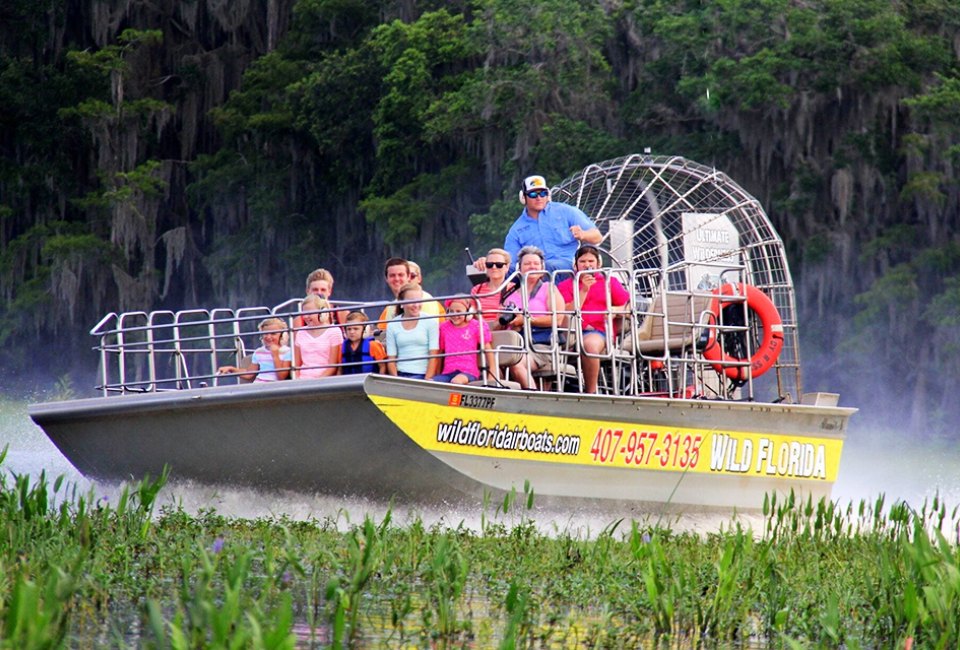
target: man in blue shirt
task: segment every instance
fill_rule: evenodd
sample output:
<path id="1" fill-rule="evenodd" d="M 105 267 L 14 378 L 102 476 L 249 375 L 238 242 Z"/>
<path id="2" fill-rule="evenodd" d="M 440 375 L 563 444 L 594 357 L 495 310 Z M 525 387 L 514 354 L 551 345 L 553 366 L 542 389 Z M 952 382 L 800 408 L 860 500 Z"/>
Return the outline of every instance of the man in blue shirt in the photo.
<path id="1" fill-rule="evenodd" d="M 516 265 L 518 252 L 525 246 L 536 246 L 545 252 L 546 270 L 573 269 L 573 255 L 581 243 L 598 245 L 602 240 L 602 235 L 594 223 L 580 209 L 567 204 L 550 202 L 550 193 L 544 177 L 535 174 L 524 179 L 520 195 L 524 210 L 512 226 L 505 239 L 504 249 L 508 251 Z M 474 265 L 480 270 L 485 270 L 485 258 L 480 257 Z"/>

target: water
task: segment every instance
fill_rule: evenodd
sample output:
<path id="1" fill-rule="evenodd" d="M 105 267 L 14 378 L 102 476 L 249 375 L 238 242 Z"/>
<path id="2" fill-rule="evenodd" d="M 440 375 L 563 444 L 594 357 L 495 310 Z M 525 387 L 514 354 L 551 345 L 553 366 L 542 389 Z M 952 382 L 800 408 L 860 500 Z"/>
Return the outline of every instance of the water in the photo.
<path id="1" fill-rule="evenodd" d="M 72 466 L 27 415 L 27 402 L 13 401 L 0 397 L 0 449 L 8 447 L 6 459 L 1 467 L 10 472 L 38 476 L 44 469 L 49 479 L 63 474 L 69 480 L 87 488 L 90 484 Z"/>
<path id="2" fill-rule="evenodd" d="M 925 441 L 912 436 L 881 434 L 867 429 L 862 417 L 855 416 L 844 448 L 839 477 L 833 492 L 833 498 L 842 504 L 866 499 L 871 502 L 884 493 L 887 503 L 902 499 L 917 508 L 938 494 L 949 507 L 960 505 L 960 454 L 956 454 L 957 442 Z M 366 514 L 380 520 L 390 509 L 396 522 L 421 518 L 426 524 L 461 525 L 479 531 L 484 513 L 477 509 L 400 507 L 383 502 L 296 493 L 263 492 L 250 489 L 213 487 L 181 482 L 169 485 L 161 496 L 160 505 L 179 506 L 191 514 L 209 508 L 224 516 L 252 519 L 284 516 L 298 520 L 334 520 L 344 526 L 361 521 Z M 2 467 L 5 471 L 38 476 L 44 470 L 49 479 L 62 475 L 84 492 L 91 489 L 99 496 L 112 497 L 120 486 L 91 482 L 81 476 L 29 418 L 25 401 L 0 398 L 0 449 L 9 445 L 7 457 Z M 536 508 L 534 516 L 539 528 L 547 532 L 562 531 L 589 536 L 597 534 L 618 517 L 606 512 L 556 510 L 545 506 Z M 654 522 L 659 520 L 675 529 L 707 531 L 729 524 L 730 514 L 687 513 L 677 517 L 661 519 L 636 513 L 624 513 L 627 517 Z M 488 520 L 494 515 L 495 504 L 485 513 Z M 750 517 L 746 517 L 747 523 L 758 524 Z"/>
<path id="3" fill-rule="evenodd" d="M 855 415 L 843 452 L 838 480 L 834 485 L 833 498 L 841 503 L 866 499 L 872 500 L 885 493 L 887 504 L 900 499 L 917 509 L 937 495 L 950 507 L 960 506 L 960 443 L 956 440 L 931 439 L 908 431 L 882 432 L 857 420 Z"/>
<path id="4" fill-rule="evenodd" d="M 211 509 L 224 516 L 248 519 L 285 517 L 297 520 L 335 521 L 343 530 L 369 516 L 379 522 L 389 511 L 394 522 L 400 524 L 420 519 L 426 526 L 439 525 L 454 528 L 461 526 L 480 532 L 484 518 L 488 521 L 495 520 L 509 526 L 519 522 L 525 513 L 518 507 L 505 515 L 496 513 L 497 503 L 491 503 L 485 513 L 481 507 L 435 506 L 428 508 L 360 498 L 204 485 L 188 481 L 170 481 L 157 500 L 159 506 L 178 507 L 191 514 Z M 48 480 L 62 475 L 82 493 L 93 490 L 95 497 L 114 502 L 122 485 L 88 480 L 79 473 L 31 420 L 27 413 L 27 402 L 0 398 L 0 449 L 8 445 L 7 456 L 0 470 L 35 477 L 45 470 Z M 538 506 L 533 515 L 539 528 L 545 532 L 564 531 L 584 537 L 595 536 L 617 518 L 608 512 L 575 511 Z M 718 515 L 705 515 L 687 522 L 687 527 L 717 529 Z"/>

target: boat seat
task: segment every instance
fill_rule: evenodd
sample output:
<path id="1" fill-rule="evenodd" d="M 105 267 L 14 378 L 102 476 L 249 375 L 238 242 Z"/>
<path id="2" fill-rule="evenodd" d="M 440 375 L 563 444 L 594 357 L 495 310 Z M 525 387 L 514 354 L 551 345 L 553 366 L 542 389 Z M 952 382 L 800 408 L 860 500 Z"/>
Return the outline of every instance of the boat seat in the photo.
<path id="1" fill-rule="evenodd" d="M 240 358 L 237 364 L 237 367 L 242 369 L 247 367 L 251 364 L 252 360 L 252 354 L 247 354 Z M 253 383 L 256 376 L 255 374 L 252 378 L 247 378 L 241 375 L 237 375 L 238 383 Z"/>
<path id="2" fill-rule="evenodd" d="M 491 345 L 493 349 L 494 361 L 500 369 L 500 379 L 495 383 L 491 382 L 485 372 L 483 379 L 470 383 L 470 385 L 495 386 L 514 389 L 522 388 L 518 382 L 503 378 L 504 370 L 522 361 L 524 349 L 522 338 L 518 332 L 510 330 L 497 330 L 491 332 Z M 481 364 L 484 360 L 484 355 L 481 354 Z"/>
<path id="3" fill-rule="evenodd" d="M 635 345 L 642 355 L 662 356 L 668 351 L 677 352 L 692 345 L 703 314 L 708 311 L 711 299 L 707 297 L 681 293 L 667 293 L 666 298 L 666 309 L 664 318 L 662 298 L 659 294 L 653 298 L 647 314 L 632 336 L 625 336 L 621 347 L 624 351 L 632 353 Z"/>
<path id="4" fill-rule="evenodd" d="M 563 386 L 566 378 L 579 378 L 579 370 L 577 366 L 564 361 L 564 358 L 570 355 L 569 349 L 562 347 L 559 351 L 559 366 L 555 367 L 552 361 L 541 367 L 531 372 L 532 379 L 536 380 L 542 385 L 544 380 L 552 380 L 556 382 L 556 386 Z M 533 344 L 534 351 L 543 355 L 549 356 L 552 350 L 551 345 Z"/>
<path id="5" fill-rule="evenodd" d="M 552 363 L 533 372 L 535 376 L 546 375 L 554 375 L 560 373 L 567 375 L 577 375 L 577 368 L 572 364 L 561 361 L 565 357 L 571 353 L 562 349 L 558 352 L 561 359 L 560 368 L 554 369 Z M 539 344 L 533 346 L 534 351 L 549 356 L 552 350 L 551 346 Z"/>
<path id="6" fill-rule="evenodd" d="M 491 332 L 491 344 L 494 350 L 495 360 L 500 368 L 510 367 L 517 364 L 523 359 L 524 345 L 523 339 L 519 332 L 512 330 L 496 330 Z"/>
<path id="7" fill-rule="evenodd" d="M 494 380 L 488 378 L 485 380 L 479 380 L 471 382 L 467 385 L 476 386 L 482 386 L 496 388 L 501 388 L 515 390 L 523 389 L 520 383 L 512 380 L 500 377 L 502 378 Z"/>

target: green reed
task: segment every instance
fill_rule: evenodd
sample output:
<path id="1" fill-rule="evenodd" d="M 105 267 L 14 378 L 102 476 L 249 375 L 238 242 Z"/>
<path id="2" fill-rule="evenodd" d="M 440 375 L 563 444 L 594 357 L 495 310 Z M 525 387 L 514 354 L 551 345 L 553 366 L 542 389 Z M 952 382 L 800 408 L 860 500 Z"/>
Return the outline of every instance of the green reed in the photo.
<path id="1" fill-rule="evenodd" d="M 769 647 L 903 648 L 911 638 L 915 647 L 952 648 L 960 644 L 960 561 L 956 513 L 936 498 L 917 509 L 879 499 L 846 506 L 786 494 L 768 496 L 758 531 L 737 523 L 704 535 L 618 519 L 589 540 L 560 530 L 545 535 L 534 523 L 532 489 L 508 495 L 483 522 L 480 530 L 424 525 L 420 519 L 398 527 L 389 514 L 379 522 L 369 518 L 342 531 L 343 521 L 233 520 L 207 510 L 191 516 L 175 505 L 156 508 L 166 475 L 131 485 L 111 502 L 46 478 L 0 474 L 0 649 L 84 648 L 107 639 L 111 647 L 188 648 L 303 648 L 411 645 L 423 647 L 738 647 L 756 643 Z"/>
<path id="2" fill-rule="evenodd" d="M 383 537 L 390 521 L 389 513 L 380 526 L 376 526 L 369 517 L 365 519 L 361 528 L 352 530 L 348 536 L 348 547 L 347 561 L 341 564 L 336 576 L 331 577 L 326 590 L 326 599 L 330 603 L 334 646 L 340 646 L 347 637 L 346 633 L 349 622 L 349 638 L 354 641 L 359 633 L 358 621 L 362 603 L 361 598 L 370 580 L 381 567 L 383 559 Z"/>

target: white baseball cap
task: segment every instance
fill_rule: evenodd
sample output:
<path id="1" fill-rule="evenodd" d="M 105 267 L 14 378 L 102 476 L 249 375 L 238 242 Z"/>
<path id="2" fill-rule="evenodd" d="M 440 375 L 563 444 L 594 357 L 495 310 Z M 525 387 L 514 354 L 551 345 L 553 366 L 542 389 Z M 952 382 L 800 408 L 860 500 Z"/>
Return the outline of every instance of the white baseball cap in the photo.
<path id="1" fill-rule="evenodd" d="M 537 175 L 532 175 L 524 179 L 523 184 L 523 191 L 526 192 L 537 189 L 549 189 L 543 176 Z"/>

